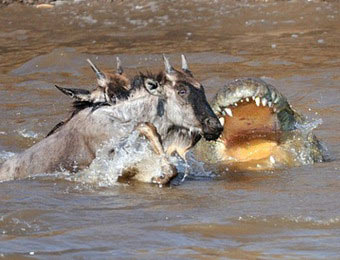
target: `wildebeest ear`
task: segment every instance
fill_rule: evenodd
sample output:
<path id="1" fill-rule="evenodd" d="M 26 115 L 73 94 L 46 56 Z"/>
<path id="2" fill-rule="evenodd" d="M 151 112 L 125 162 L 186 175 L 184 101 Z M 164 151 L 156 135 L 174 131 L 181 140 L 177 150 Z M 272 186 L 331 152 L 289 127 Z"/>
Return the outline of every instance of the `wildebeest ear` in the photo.
<path id="1" fill-rule="evenodd" d="M 66 88 L 60 87 L 56 85 L 54 86 L 63 93 L 69 96 L 74 99 L 78 100 L 79 101 L 90 101 L 91 96 L 90 91 L 82 89 L 70 88 Z"/>
<path id="2" fill-rule="evenodd" d="M 117 70 L 117 74 L 122 75 L 124 71 L 122 65 L 121 66 L 121 61 L 119 57 L 116 57 Z"/>
<path id="3" fill-rule="evenodd" d="M 145 78 L 144 81 L 144 85 L 147 90 L 150 94 L 158 96 L 162 96 L 163 94 L 163 88 L 156 80 L 148 78 Z"/>
<path id="4" fill-rule="evenodd" d="M 193 75 L 189 68 L 187 60 L 184 54 L 181 55 L 182 64 L 182 68 L 183 72 L 184 72 L 190 76 L 193 77 Z"/>

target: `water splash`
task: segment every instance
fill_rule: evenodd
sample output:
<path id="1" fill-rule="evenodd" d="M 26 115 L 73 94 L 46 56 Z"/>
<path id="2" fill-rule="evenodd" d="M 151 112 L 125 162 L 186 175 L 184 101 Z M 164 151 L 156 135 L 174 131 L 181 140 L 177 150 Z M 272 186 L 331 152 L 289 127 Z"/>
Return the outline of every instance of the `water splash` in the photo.
<path id="1" fill-rule="evenodd" d="M 23 130 L 17 130 L 17 133 L 21 136 L 25 138 L 33 139 L 37 139 L 39 138 L 39 134 L 32 131 L 25 129 L 21 129 Z"/>
<path id="2" fill-rule="evenodd" d="M 186 168 L 187 166 L 188 177 L 195 179 L 206 178 L 214 178 L 218 176 L 217 174 L 212 171 L 207 169 L 207 167 L 205 167 L 205 163 L 196 159 L 193 152 L 189 152 L 187 155 L 187 162 Z"/>
<path id="3" fill-rule="evenodd" d="M 107 187 L 117 185 L 120 177 L 129 177 L 144 182 L 152 182 L 152 178 L 163 175 L 162 169 L 163 157 L 154 153 L 148 142 L 143 136 L 142 138 L 136 130 L 129 136 L 117 144 L 111 140 L 105 144 L 97 152 L 96 157 L 92 162 L 90 166 L 85 169 L 80 171 L 74 175 L 68 175 L 66 179 L 83 183 L 84 184 L 94 184 L 100 187 Z M 185 161 L 177 156 L 172 156 L 167 158 L 170 163 L 175 166 L 179 175 L 177 182 L 181 183 L 187 178 L 191 179 L 210 178 L 216 177 L 216 174 L 204 168 L 204 163 L 195 159 L 193 153 L 189 152 Z M 129 169 L 137 169 L 138 173 L 134 176 L 129 176 L 130 172 Z M 110 153 L 113 149 L 115 153 Z"/>
<path id="4" fill-rule="evenodd" d="M 295 125 L 297 129 L 302 131 L 308 133 L 315 129 L 324 122 L 323 121 L 321 118 L 311 121 L 307 121 L 302 123 L 296 123 Z"/>
<path id="5" fill-rule="evenodd" d="M 15 153 L 7 151 L 0 151 L 0 164 L 7 160 L 13 156 L 15 155 Z"/>
<path id="6" fill-rule="evenodd" d="M 301 123 L 296 123 L 296 129 L 293 131 L 285 133 L 282 139 L 282 146 L 290 155 L 291 153 L 295 166 L 311 164 L 315 162 L 321 162 L 327 160 L 328 152 L 326 146 L 321 143 L 315 136 L 312 131 L 319 126 L 323 122 L 321 118 L 316 120 L 303 122 Z"/>
<path id="7" fill-rule="evenodd" d="M 102 148 L 97 151 L 96 158 L 94 159 L 89 167 L 68 178 L 75 181 L 79 181 L 83 183 L 91 183 L 99 185 L 101 187 L 106 187 L 116 185 L 119 177 L 124 177 L 126 173 L 127 169 L 132 169 L 137 168 L 139 177 L 136 179 L 146 182 L 151 182 L 151 178 L 160 176 L 162 174 L 161 161 L 163 159 L 152 151 L 148 141 L 144 137 L 140 137 L 138 132 L 135 131 L 128 137 L 116 144 L 111 140 L 102 146 Z M 175 163 L 176 159 L 173 158 L 170 160 Z M 114 153 L 110 152 L 114 150 Z"/>

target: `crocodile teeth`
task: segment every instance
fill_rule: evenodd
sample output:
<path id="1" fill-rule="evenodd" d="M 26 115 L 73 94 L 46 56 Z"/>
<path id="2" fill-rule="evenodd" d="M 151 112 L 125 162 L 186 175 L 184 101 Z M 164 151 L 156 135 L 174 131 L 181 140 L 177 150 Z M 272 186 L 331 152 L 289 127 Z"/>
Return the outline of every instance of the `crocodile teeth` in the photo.
<path id="1" fill-rule="evenodd" d="M 243 100 L 242 98 L 240 101 L 241 103 L 245 101 Z"/>
<path id="2" fill-rule="evenodd" d="M 276 95 L 275 92 L 272 92 L 271 94 L 272 100 L 275 100 Z"/>
<path id="3" fill-rule="evenodd" d="M 252 100 L 255 100 L 255 96 L 252 96 Z"/>
<path id="4" fill-rule="evenodd" d="M 276 162 L 274 157 L 272 156 L 270 156 L 269 159 L 272 164 L 276 164 L 274 163 Z"/>
<path id="5" fill-rule="evenodd" d="M 257 106 L 260 106 L 260 103 L 261 101 L 259 97 L 256 97 L 255 100 Z"/>
<path id="6" fill-rule="evenodd" d="M 279 97 L 276 97 L 277 98 L 273 101 L 276 105 L 279 101 Z"/>
<path id="7" fill-rule="evenodd" d="M 232 104 L 235 106 L 237 106 L 237 103 Z"/>
<path id="8" fill-rule="evenodd" d="M 246 101 L 249 102 L 249 98 L 247 96 Z"/>
<path id="9" fill-rule="evenodd" d="M 225 119 L 223 118 L 225 117 L 220 117 L 219 120 L 222 126 L 224 126 Z"/>
<path id="10" fill-rule="evenodd" d="M 265 106 L 267 105 L 267 99 L 263 98 L 262 101 L 262 105 Z"/>
<path id="11" fill-rule="evenodd" d="M 268 106 L 271 107 L 272 107 L 272 102 L 268 102 Z"/>
<path id="12" fill-rule="evenodd" d="M 226 112 L 228 116 L 233 117 L 232 110 L 229 108 L 225 108 L 225 112 Z"/>

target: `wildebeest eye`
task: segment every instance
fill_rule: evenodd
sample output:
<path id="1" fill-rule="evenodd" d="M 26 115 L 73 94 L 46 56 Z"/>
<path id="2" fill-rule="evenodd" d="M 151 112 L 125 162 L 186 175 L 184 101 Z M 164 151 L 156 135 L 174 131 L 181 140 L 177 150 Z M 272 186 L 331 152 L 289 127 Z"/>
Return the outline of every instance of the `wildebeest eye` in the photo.
<path id="1" fill-rule="evenodd" d="M 178 90 L 178 94 L 181 96 L 182 96 L 186 95 L 187 91 L 185 88 L 182 88 Z"/>

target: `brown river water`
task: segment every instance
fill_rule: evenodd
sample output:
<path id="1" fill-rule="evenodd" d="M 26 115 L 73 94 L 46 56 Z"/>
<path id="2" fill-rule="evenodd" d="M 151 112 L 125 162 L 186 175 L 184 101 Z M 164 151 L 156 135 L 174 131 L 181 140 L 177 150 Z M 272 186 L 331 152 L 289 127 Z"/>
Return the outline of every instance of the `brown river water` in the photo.
<path id="1" fill-rule="evenodd" d="M 167 54 L 175 66 L 180 66 L 180 53 L 185 53 L 194 74 L 205 85 L 209 100 L 226 81 L 237 77 L 252 76 L 261 77 L 275 86 L 288 97 L 292 105 L 312 121 L 323 121 L 314 132 L 328 147 L 333 160 L 330 162 L 265 172 L 226 173 L 218 177 L 202 172 L 176 186 L 160 188 L 149 184 L 115 184 L 105 188 L 95 184 L 85 184 L 52 176 L 0 183 L 0 259 L 274 259 L 340 259 L 340 83 L 340 3 L 335 1 L 179 1 L 58 1 L 56 7 L 45 9 L 16 5 L 0 8 L 0 163 L 14 153 L 21 152 L 43 138 L 56 123 L 65 118 L 70 110 L 70 100 L 55 89 L 53 84 L 91 89 L 95 84 L 95 77 L 85 60 L 89 57 L 102 68 L 114 71 L 115 57 L 119 55 L 128 73 L 162 68 L 161 53 Z"/>

